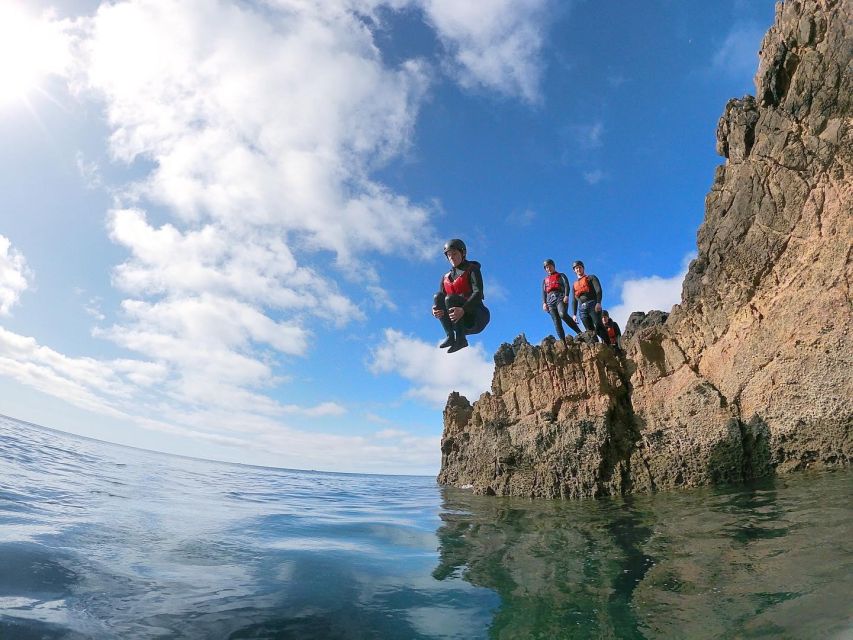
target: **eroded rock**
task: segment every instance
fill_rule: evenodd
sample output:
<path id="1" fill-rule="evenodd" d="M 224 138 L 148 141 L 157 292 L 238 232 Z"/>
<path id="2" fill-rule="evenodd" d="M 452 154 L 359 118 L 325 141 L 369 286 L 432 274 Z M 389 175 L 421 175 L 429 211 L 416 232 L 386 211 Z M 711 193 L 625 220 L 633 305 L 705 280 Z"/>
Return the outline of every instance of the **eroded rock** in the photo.
<path id="1" fill-rule="evenodd" d="M 446 412 L 439 481 L 491 494 L 557 497 L 576 497 L 648 491 L 721 482 L 737 482 L 772 473 L 850 464 L 853 415 L 852 247 L 853 229 L 853 94 L 852 0 L 808 0 L 778 3 L 775 23 L 763 40 L 756 86 L 757 100 L 749 96 L 728 102 L 719 124 L 717 149 L 726 161 L 715 174 L 697 240 L 697 257 L 689 266 L 680 302 L 668 317 L 661 312 L 633 316 L 626 327 L 624 359 L 602 345 L 546 341 L 532 347 L 523 336 L 497 350 L 492 390 L 472 405 L 452 393 Z"/>

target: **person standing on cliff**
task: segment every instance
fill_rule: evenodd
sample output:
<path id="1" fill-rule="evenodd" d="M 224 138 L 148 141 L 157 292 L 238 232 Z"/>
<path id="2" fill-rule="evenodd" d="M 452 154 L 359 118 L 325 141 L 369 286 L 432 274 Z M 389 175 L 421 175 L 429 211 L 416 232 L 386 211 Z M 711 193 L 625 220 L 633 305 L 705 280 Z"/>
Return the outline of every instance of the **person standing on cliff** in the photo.
<path id="1" fill-rule="evenodd" d="M 618 354 L 621 350 L 621 331 L 619 325 L 611 319 L 607 310 L 602 310 L 601 314 L 602 322 L 608 336 L 608 344 L 614 347 L 614 348 Z"/>
<path id="2" fill-rule="evenodd" d="M 586 274 L 584 263 L 577 259 L 572 266 L 577 278 L 573 284 L 572 293 L 572 310 L 573 318 L 577 324 L 579 314 L 586 330 L 593 331 L 598 338 L 607 345 L 609 341 L 607 333 L 601 321 L 602 299 L 602 290 L 598 277 L 591 274 Z"/>
<path id="3" fill-rule="evenodd" d="M 553 259 L 546 259 L 543 266 L 547 274 L 543 281 L 542 290 L 543 311 L 550 312 L 558 338 L 565 341 L 565 334 L 562 324 L 563 320 L 577 335 L 581 333 L 580 326 L 567 314 L 569 283 L 565 273 L 558 272 Z"/>
<path id="4" fill-rule="evenodd" d="M 467 335 L 480 333 L 487 325 L 490 319 L 490 313 L 483 303 L 484 297 L 483 282 L 479 262 L 467 260 L 467 251 L 465 243 L 459 239 L 450 239 L 444 246 L 444 253 L 451 265 L 450 271 L 442 277 L 438 290 L 435 294 L 432 313 L 441 323 L 447 337 L 438 347 L 448 348 L 448 353 L 452 353 L 468 346 Z"/>

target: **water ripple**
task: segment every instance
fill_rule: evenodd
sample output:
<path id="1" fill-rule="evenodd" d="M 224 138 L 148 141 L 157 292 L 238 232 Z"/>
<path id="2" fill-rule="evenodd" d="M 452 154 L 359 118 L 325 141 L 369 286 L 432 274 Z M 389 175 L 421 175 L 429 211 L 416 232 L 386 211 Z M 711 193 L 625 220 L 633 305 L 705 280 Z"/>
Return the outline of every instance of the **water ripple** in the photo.
<path id="1" fill-rule="evenodd" d="M 466 491 L 438 488 L 431 478 L 325 474 L 212 463 L 111 446 L 0 417 L 0 638 L 600 638 L 840 637 L 851 630 L 851 475 L 838 473 L 773 479 L 747 487 L 709 489 L 620 500 L 560 502 L 478 497 Z"/>

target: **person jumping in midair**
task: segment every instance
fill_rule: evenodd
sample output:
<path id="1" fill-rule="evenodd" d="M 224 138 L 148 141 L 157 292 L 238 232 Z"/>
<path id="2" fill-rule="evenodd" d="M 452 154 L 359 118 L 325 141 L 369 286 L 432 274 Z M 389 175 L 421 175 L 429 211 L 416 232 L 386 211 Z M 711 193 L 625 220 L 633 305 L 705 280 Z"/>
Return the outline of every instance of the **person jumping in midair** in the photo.
<path id="1" fill-rule="evenodd" d="M 461 239 L 450 239 L 444 246 L 444 253 L 451 265 L 450 271 L 442 277 L 439 289 L 435 294 L 432 313 L 441 323 L 447 338 L 438 346 L 448 349 L 448 353 L 455 352 L 468 346 L 467 335 L 480 333 L 489 323 L 490 313 L 483 303 L 484 298 L 483 283 L 479 262 L 466 259 L 467 248 Z"/>

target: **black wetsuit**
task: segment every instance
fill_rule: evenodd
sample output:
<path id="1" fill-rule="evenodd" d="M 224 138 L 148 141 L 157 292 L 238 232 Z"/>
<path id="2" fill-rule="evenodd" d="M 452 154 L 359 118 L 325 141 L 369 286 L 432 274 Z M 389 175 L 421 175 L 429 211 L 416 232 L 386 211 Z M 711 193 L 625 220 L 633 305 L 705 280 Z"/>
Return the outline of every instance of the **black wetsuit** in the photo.
<path id="1" fill-rule="evenodd" d="M 572 315 L 579 315 L 587 331 L 594 330 L 599 339 L 607 345 L 610 341 L 601 320 L 601 315 L 600 311 L 596 311 L 595 306 L 601 304 L 603 295 L 599 280 L 596 275 L 586 274 L 581 277 L 587 277 L 592 290 L 585 293 L 581 294 L 579 299 L 575 294 L 574 287 L 572 287 Z"/>
<path id="2" fill-rule="evenodd" d="M 483 303 L 484 297 L 483 282 L 479 263 L 475 261 L 463 260 L 458 267 L 453 267 L 442 279 L 439 285 L 439 289 L 434 296 L 434 307 L 445 312 L 439 319 L 447 335 L 452 337 L 454 330 L 463 336 L 480 333 L 487 325 L 490 319 L 490 313 Z M 467 272 L 471 290 L 467 295 L 455 294 L 446 294 L 444 284 L 446 279 L 453 283 Z M 451 322 L 447 311 L 452 307 L 462 307 L 465 312 L 462 318 L 455 323 Z"/>
<path id="3" fill-rule="evenodd" d="M 543 280 L 542 291 L 542 297 L 543 303 L 547 305 L 549 313 L 553 321 L 557 337 L 562 340 L 565 339 L 565 334 L 562 324 L 563 320 L 577 334 L 581 334 L 581 329 L 568 313 L 564 300 L 569 290 L 569 283 L 567 277 L 564 273 L 555 272 L 559 277 L 559 282 L 560 288 L 549 292 L 546 288 L 548 283 L 549 276 Z"/>
<path id="4" fill-rule="evenodd" d="M 608 333 L 608 343 L 615 347 L 619 348 L 619 341 L 621 337 L 621 331 L 619 325 L 609 317 L 606 321 L 602 317 L 602 323 L 605 329 Z M 609 329 L 612 327 L 615 331 L 615 335 L 612 339 L 609 334 Z"/>

